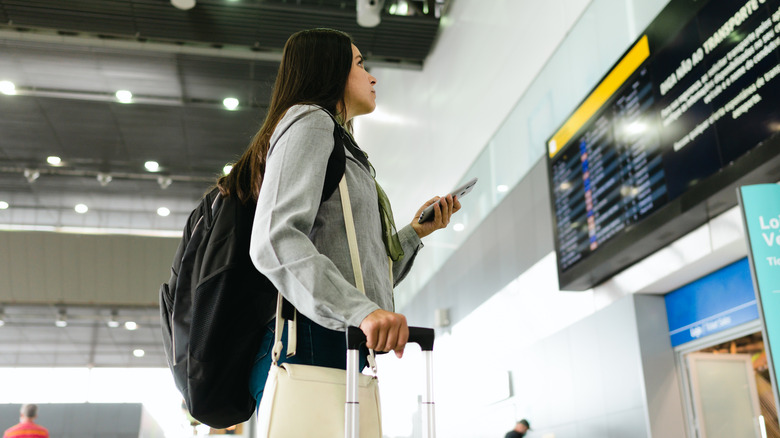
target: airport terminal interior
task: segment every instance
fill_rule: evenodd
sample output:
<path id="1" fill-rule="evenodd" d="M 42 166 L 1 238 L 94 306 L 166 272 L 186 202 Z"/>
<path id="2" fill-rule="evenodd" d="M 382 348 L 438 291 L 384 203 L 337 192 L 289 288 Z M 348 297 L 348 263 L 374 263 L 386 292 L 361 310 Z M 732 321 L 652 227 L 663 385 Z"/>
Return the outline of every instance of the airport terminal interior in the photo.
<path id="1" fill-rule="evenodd" d="M 37 404 L 39 423 L 54 437 L 174 438 L 225 435 L 255 437 L 260 427 L 255 417 L 229 428 L 213 428 L 190 415 L 167 367 L 159 300 L 189 215 L 220 176 L 228 174 L 265 119 L 286 40 L 298 30 L 326 27 L 350 33 L 376 83 L 376 110 L 354 119 L 354 138 L 370 158 L 399 228 L 416 220 L 418 206 L 477 177 L 478 181 L 447 228 L 427 236 L 410 272 L 394 289 L 394 307 L 413 325 L 436 330 L 433 367 L 436 435 L 455 438 L 505 437 L 521 418 L 529 423 L 528 438 L 780 438 L 777 367 L 780 356 L 780 55 L 780 0 L 0 0 L 0 431 L 19 423 L 22 404 Z M 429 437 L 422 423 L 425 364 L 419 347 L 410 345 L 401 360 L 388 353 L 377 358 L 384 438 Z"/>

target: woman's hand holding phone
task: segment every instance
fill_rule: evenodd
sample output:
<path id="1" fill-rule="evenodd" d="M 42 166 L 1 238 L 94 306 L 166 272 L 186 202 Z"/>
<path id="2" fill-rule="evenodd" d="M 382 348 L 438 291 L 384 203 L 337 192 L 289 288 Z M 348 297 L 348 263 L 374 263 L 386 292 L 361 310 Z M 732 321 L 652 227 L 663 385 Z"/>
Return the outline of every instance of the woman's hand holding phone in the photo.
<path id="1" fill-rule="evenodd" d="M 449 194 L 445 197 L 435 197 L 426 202 L 417 212 L 411 223 L 411 225 L 420 238 L 424 237 L 439 229 L 444 228 L 449 224 L 452 214 L 460 210 L 461 205 L 456 196 Z M 434 216 L 432 220 L 420 223 L 419 219 L 424 210 L 430 206 L 433 206 Z"/>
<path id="2" fill-rule="evenodd" d="M 415 216 L 416 220 L 413 220 L 411 225 L 421 239 L 434 231 L 445 227 L 449 224 L 451 216 L 461 208 L 459 198 L 463 197 L 471 191 L 479 178 L 473 178 L 454 190 L 444 198 L 434 197 L 423 205 L 417 212 Z"/>

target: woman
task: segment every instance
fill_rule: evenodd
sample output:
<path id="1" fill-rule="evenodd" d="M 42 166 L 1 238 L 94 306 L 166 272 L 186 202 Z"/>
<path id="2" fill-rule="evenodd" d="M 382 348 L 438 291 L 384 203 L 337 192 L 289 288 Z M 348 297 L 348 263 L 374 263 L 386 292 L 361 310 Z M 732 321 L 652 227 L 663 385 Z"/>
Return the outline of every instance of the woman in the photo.
<path id="1" fill-rule="evenodd" d="M 435 206 L 435 220 L 422 224 L 413 222 L 396 233 L 387 199 L 373 177 L 373 169 L 350 135 L 346 133 L 346 159 L 345 172 L 351 200 L 365 287 L 365 295 L 356 288 L 348 246 L 339 191 L 321 200 L 329 158 L 334 148 L 335 123 L 339 123 L 349 132 L 353 117 L 372 112 L 375 107 L 375 78 L 364 69 L 363 58 L 346 33 L 328 29 L 315 29 L 295 33 L 286 43 L 266 120 L 248 149 L 220 184 L 224 193 L 233 193 L 245 202 L 257 202 L 249 255 L 257 268 L 270 279 L 282 294 L 298 311 L 298 348 L 295 356 L 286 359 L 283 351 L 280 361 L 341 368 L 346 368 L 345 326 L 359 326 L 367 338 L 366 347 L 381 351 L 395 351 L 400 358 L 409 336 L 405 316 L 393 312 L 392 287 L 405 276 L 422 244 L 421 238 L 447 225 L 452 214 L 461 208 L 459 202 L 449 195 Z M 250 388 L 259 404 L 270 364 L 273 335 L 271 321 L 253 369 Z M 437 196 L 424 204 L 416 216 L 426 207 L 440 200 Z"/>

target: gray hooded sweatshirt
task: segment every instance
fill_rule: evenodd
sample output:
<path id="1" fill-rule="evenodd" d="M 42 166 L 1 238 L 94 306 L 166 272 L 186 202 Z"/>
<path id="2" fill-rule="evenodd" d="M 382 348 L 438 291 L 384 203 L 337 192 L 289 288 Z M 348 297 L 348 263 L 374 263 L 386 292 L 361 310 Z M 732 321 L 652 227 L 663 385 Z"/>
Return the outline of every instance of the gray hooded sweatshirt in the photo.
<path id="1" fill-rule="evenodd" d="M 333 330 L 345 330 L 346 325 L 358 326 L 367 315 L 378 309 L 394 311 L 392 287 L 403 279 L 423 244 L 409 224 L 398 232 L 405 256 L 393 264 L 393 281 L 390 277 L 390 265 L 384 245 L 375 183 L 368 169 L 347 150 L 345 170 L 356 230 L 366 294 L 362 294 L 355 286 L 340 195 L 338 189 L 320 205 L 328 160 L 334 146 L 334 122 L 328 113 L 316 106 L 297 105 L 290 108 L 277 126 L 271 138 L 265 173 L 257 204 L 250 247 L 250 256 L 257 269 L 268 277 L 282 294 L 300 312 L 318 324 Z"/>

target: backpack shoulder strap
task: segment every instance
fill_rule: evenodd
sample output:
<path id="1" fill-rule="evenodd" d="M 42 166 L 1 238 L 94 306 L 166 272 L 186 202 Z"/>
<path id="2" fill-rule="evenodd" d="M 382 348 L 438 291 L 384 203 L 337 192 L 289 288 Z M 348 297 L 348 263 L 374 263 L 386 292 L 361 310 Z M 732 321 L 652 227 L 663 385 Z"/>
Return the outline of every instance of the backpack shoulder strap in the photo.
<path id="1" fill-rule="evenodd" d="M 341 134 L 339 130 L 340 126 L 334 121 L 334 128 L 333 132 L 334 142 L 334 146 L 328 160 L 324 185 L 322 195 L 320 202 L 321 203 L 328 199 L 337 189 L 340 181 L 345 172 L 346 158 L 344 142 Z"/>

